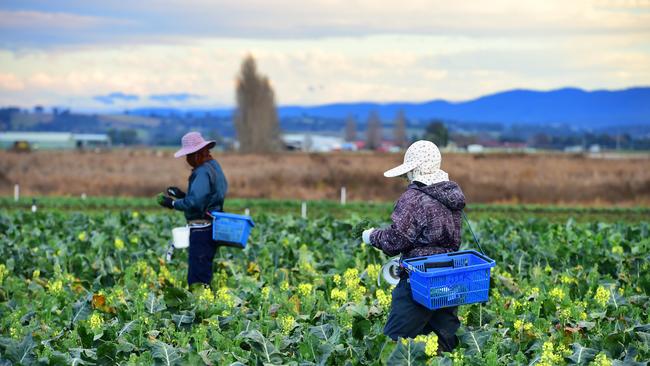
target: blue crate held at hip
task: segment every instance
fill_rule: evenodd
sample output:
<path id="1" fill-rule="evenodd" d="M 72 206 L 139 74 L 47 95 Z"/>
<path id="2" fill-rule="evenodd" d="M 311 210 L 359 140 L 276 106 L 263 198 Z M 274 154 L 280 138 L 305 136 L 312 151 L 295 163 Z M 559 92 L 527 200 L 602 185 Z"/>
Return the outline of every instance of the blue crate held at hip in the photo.
<path id="1" fill-rule="evenodd" d="M 406 269 L 409 274 L 411 288 L 413 299 L 420 304 L 432 310 L 441 308 L 488 301 L 491 268 L 495 266 L 495 261 L 480 253 L 472 250 L 405 259 L 401 263 L 402 267 Z"/>
<path id="2" fill-rule="evenodd" d="M 245 248 L 251 230 L 255 225 L 251 217 L 243 215 L 238 215 L 229 213 L 217 212 L 216 211 L 210 213 L 213 217 L 213 240 L 223 245 Z"/>

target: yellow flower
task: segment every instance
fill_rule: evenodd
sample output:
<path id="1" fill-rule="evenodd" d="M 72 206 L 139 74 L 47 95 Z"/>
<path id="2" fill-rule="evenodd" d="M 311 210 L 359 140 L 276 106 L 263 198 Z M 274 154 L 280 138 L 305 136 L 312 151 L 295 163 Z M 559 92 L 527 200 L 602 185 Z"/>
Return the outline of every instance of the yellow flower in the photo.
<path id="1" fill-rule="evenodd" d="M 463 352 L 459 349 L 458 349 L 452 353 L 451 357 L 453 365 L 453 366 L 462 365 L 464 364 L 464 356 Z"/>
<path id="2" fill-rule="evenodd" d="M 333 277 L 333 282 L 338 286 L 342 285 L 341 284 L 341 276 L 339 274 L 335 274 Z"/>
<path id="3" fill-rule="evenodd" d="M 564 284 L 568 284 L 577 283 L 576 279 L 572 277 L 565 274 L 564 273 L 561 277 L 561 282 Z"/>
<path id="4" fill-rule="evenodd" d="M 514 323 L 514 329 L 521 332 L 530 332 L 533 328 L 533 324 L 529 322 L 525 322 L 519 319 L 516 319 Z"/>
<path id="5" fill-rule="evenodd" d="M 391 296 L 385 293 L 383 289 L 377 289 L 376 292 L 376 297 L 380 306 L 383 308 L 387 308 L 390 306 L 391 302 Z"/>
<path id="6" fill-rule="evenodd" d="M 343 302 L 347 301 L 347 292 L 339 289 L 337 288 L 333 288 L 335 289 L 332 289 L 330 296 L 332 300 L 337 301 Z"/>
<path id="7" fill-rule="evenodd" d="M 268 298 L 270 294 L 270 290 L 272 290 L 267 286 L 266 286 L 262 288 L 261 292 L 262 296 L 264 299 L 268 299 Z"/>
<path id="8" fill-rule="evenodd" d="M 124 243 L 124 241 L 120 238 L 115 238 L 114 243 L 115 248 L 118 250 L 123 250 L 125 246 Z"/>
<path id="9" fill-rule="evenodd" d="M 610 292 L 602 286 L 599 286 L 597 289 L 596 294 L 594 298 L 597 303 L 602 307 L 603 307 L 608 303 L 610 296 Z"/>
<path id="10" fill-rule="evenodd" d="M 132 236 L 129 241 L 130 241 L 130 243 L 134 244 L 138 244 L 139 242 L 139 238 L 135 236 Z"/>
<path id="11" fill-rule="evenodd" d="M 18 334 L 17 330 L 15 329 L 17 328 L 12 327 L 11 326 L 9 330 L 10 332 L 10 337 L 13 338 L 17 338 Z"/>
<path id="12" fill-rule="evenodd" d="M 221 287 L 218 291 L 217 289 L 216 297 L 216 301 L 219 303 L 224 304 L 228 307 L 233 307 L 235 303 L 235 299 L 233 297 L 229 292 L 229 289 L 226 287 Z"/>
<path id="13" fill-rule="evenodd" d="M 33 271 L 32 276 L 33 279 L 41 277 L 40 276 L 40 270 L 37 269 Z"/>
<path id="14" fill-rule="evenodd" d="M 373 281 L 377 279 L 381 270 L 381 266 L 378 264 L 369 264 L 366 270 L 368 277 L 371 281 Z"/>
<path id="15" fill-rule="evenodd" d="M 134 218 L 138 218 L 139 216 L 139 212 L 135 211 L 132 212 L 132 217 Z"/>
<path id="16" fill-rule="evenodd" d="M 199 300 L 205 302 L 210 303 L 214 301 L 215 297 L 212 291 L 209 287 L 205 287 L 199 296 Z"/>
<path id="17" fill-rule="evenodd" d="M 557 348 L 557 352 L 563 356 L 566 357 L 570 356 L 572 353 L 572 351 L 564 344 L 560 344 Z"/>
<path id="18" fill-rule="evenodd" d="M 534 287 L 532 288 L 531 288 L 529 293 L 528 296 L 531 297 L 536 297 L 539 295 L 540 289 L 538 287 Z"/>
<path id="19" fill-rule="evenodd" d="M 544 342 L 542 349 L 542 354 L 538 365 L 543 366 L 549 366 L 556 365 L 562 362 L 563 358 L 561 354 L 556 353 L 555 347 L 551 341 L 546 341 L 548 342 Z"/>
<path id="20" fill-rule="evenodd" d="M 586 321 L 587 317 L 586 311 L 585 313 L 584 311 L 580 313 L 580 319 L 584 321 L 585 319 Z"/>
<path id="21" fill-rule="evenodd" d="M 425 336 L 421 335 L 416 337 L 413 341 L 425 343 L 425 354 L 430 357 L 436 356 L 438 351 L 438 336 L 434 333 Z"/>
<path id="22" fill-rule="evenodd" d="M 89 319 L 89 324 L 91 329 L 93 330 L 97 330 L 101 328 L 103 326 L 104 322 L 101 316 L 97 313 L 93 313 Z"/>
<path id="23" fill-rule="evenodd" d="M 166 266 L 161 266 L 159 272 L 158 277 L 158 281 L 161 283 L 167 282 L 171 284 L 176 284 L 176 280 L 172 275 L 169 270 Z"/>
<path id="24" fill-rule="evenodd" d="M 78 234 L 78 240 L 82 241 L 86 241 L 87 239 L 87 233 L 84 231 L 83 231 Z"/>
<path id="25" fill-rule="evenodd" d="M 313 287 L 311 284 L 307 283 L 302 283 L 298 285 L 298 291 L 301 296 L 306 297 L 310 295 L 312 291 Z"/>
<path id="26" fill-rule="evenodd" d="M 48 289 L 50 292 L 51 293 L 55 295 L 61 293 L 63 288 L 63 284 L 61 280 L 56 280 L 56 281 L 48 283 Z"/>
<path id="27" fill-rule="evenodd" d="M 598 366 L 610 366 L 612 365 L 612 361 L 607 358 L 606 354 L 605 354 L 601 352 L 595 358 L 591 365 Z"/>
<path id="28" fill-rule="evenodd" d="M 288 281 L 283 281 L 280 285 L 280 289 L 283 291 L 287 291 L 289 289 L 289 285 L 290 286 Z"/>
<path id="29" fill-rule="evenodd" d="M 294 328 L 295 320 L 293 316 L 289 315 L 283 315 L 278 318 L 278 323 L 281 330 L 284 335 L 288 335 L 293 329 Z"/>
<path id="30" fill-rule="evenodd" d="M 360 280 L 359 275 L 359 271 L 355 268 L 350 268 L 345 271 L 343 276 L 344 280 L 344 282 L 347 288 L 353 288 L 357 286 L 359 284 Z"/>
<path id="31" fill-rule="evenodd" d="M 550 273 L 552 272 L 552 268 L 547 264 L 544 269 L 545 272 Z"/>
<path id="32" fill-rule="evenodd" d="M 571 315 L 571 311 L 568 309 L 565 308 L 560 310 L 560 318 L 565 319 L 563 320 L 567 320 L 569 319 Z"/>
<path id="33" fill-rule="evenodd" d="M 618 245 L 614 245 L 611 250 L 613 254 L 618 255 L 622 255 L 624 252 L 624 248 Z"/>
<path id="34" fill-rule="evenodd" d="M 247 268 L 247 273 L 250 274 L 259 274 L 260 270 L 260 269 L 257 263 L 250 261 Z"/>
<path id="35" fill-rule="evenodd" d="M 352 289 L 351 294 L 352 299 L 356 302 L 358 302 L 362 301 L 367 289 L 363 286 L 357 286 Z"/>
<path id="36" fill-rule="evenodd" d="M 565 294 L 564 290 L 558 287 L 556 287 L 552 289 L 549 294 L 553 299 L 559 302 L 561 302 L 564 298 L 566 294 Z"/>

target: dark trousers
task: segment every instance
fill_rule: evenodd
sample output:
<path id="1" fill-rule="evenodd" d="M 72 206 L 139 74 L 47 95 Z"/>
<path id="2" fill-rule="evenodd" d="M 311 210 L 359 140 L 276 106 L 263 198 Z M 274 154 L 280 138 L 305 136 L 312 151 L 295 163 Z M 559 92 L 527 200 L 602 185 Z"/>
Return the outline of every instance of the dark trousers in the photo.
<path id="1" fill-rule="evenodd" d="M 392 299 L 391 310 L 386 324 L 384 328 L 384 334 L 394 340 L 400 338 L 414 338 L 419 335 L 426 335 L 433 332 L 438 336 L 439 350 L 448 352 L 453 350 L 459 344 L 458 339 L 455 334 L 461 324 L 457 316 L 457 307 L 444 308 L 436 310 L 430 310 L 419 304 L 412 299 L 411 288 L 407 278 L 402 278 L 392 293 Z"/>
<path id="2" fill-rule="evenodd" d="M 212 269 L 213 261 L 217 249 L 217 245 L 212 238 L 212 224 L 205 227 L 195 228 L 190 227 L 190 241 L 188 261 L 188 273 L 187 277 L 188 285 L 195 283 L 201 283 L 209 285 L 212 279 L 213 275 Z"/>

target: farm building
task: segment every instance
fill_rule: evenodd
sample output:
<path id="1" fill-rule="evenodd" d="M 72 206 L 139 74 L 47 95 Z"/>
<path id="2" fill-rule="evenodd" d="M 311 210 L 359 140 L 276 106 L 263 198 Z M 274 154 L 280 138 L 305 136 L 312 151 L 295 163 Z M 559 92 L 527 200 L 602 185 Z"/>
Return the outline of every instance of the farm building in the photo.
<path id="1" fill-rule="evenodd" d="M 343 150 L 342 149 L 345 142 L 341 138 L 332 136 L 311 134 L 283 134 L 283 140 L 286 147 L 291 150 L 298 150 L 314 152 L 326 152 Z"/>
<path id="2" fill-rule="evenodd" d="M 29 150 L 34 149 L 63 149 L 104 148 L 111 146 L 110 138 L 104 134 L 78 134 L 62 132 L 2 132 L 0 135 L 0 148 L 7 149 Z"/>

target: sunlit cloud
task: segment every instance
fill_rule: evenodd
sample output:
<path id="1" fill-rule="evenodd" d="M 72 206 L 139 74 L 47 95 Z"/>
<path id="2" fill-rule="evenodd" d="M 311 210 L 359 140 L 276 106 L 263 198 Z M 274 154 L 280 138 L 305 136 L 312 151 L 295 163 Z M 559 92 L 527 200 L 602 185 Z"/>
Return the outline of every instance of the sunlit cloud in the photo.
<path id="1" fill-rule="evenodd" d="M 74 0 L 52 2 L 7 0 L 0 7 L 0 105 L 68 104 L 81 109 L 123 108 L 142 105 L 229 106 L 234 104 L 234 80 L 243 56 L 253 53 L 261 71 L 269 76 L 280 104 L 316 104 L 344 101 L 421 101 L 439 98 L 463 100 L 511 88 L 553 89 L 569 85 L 590 89 L 619 88 L 650 83 L 650 1 L 592 1 L 588 0 L 528 2 L 505 0 L 485 2 L 412 1 L 406 2 L 321 0 L 306 2 L 282 0 L 271 2 L 258 0 L 242 2 L 220 1 L 145 0 L 134 2 L 107 0 L 100 3 Z M 142 97 L 137 100 L 95 99 L 115 92 Z"/>

